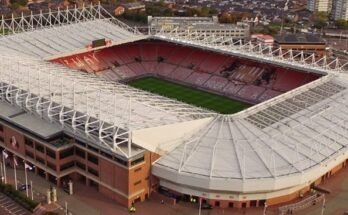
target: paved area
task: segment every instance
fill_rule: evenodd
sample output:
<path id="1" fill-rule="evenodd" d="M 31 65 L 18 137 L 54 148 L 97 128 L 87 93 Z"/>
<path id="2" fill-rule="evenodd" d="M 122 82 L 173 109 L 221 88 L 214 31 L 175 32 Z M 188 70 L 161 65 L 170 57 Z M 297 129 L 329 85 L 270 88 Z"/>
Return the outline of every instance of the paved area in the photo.
<path id="1" fill-rule="evenodd" d="M 121 206 L 111 199 L 98 192 L 95 188 L 89 187 L 79 183 L 75 183 L 75 192 L 73 196 L 70 196 L 61 189 L 57 189 L 58 197 L 58 202 L 47 206 L 52 211 L 57 212 L 62 215 L 65 214 L 65 201 L 68 204 L 68 208 L 72 215 L 122 215 L 129 214 L 127 208 Z M 344 211 L 348 210 L 348 168 L 345 168 L 320 186 L 332 191 L 326 197 L 326 206 L 324 211 L 324 215 L 342 215 Z M 161 200 L 159 195 L 154 195 L 149 199 L 142 203 L 135 204 L 137 210 L 136 214 L 147 215 L 153 215 L 155 210 L 155 214 L 166 215 L 187 215 L 198 214 L 198 204 L 194 204 L 185 202 L 181 202 L 175 205 L 160 204 Z M 28 179 L 33 181 L 34 198 L 39 201 L 45 202 L 45 194 L 47 190 L 52 184 L 41 177 L 29 172 Z M 263 214 L 263 208 L 253 208 L 246 211 L 243 209 L 224 209 L 202 210 L 201 215 L 216 215 L 225 214 L 242 215 L 246 214 L 251 215 L 258 215 Z M 305 210 L 294 214 L 303 215 L 321 215 L 321 205 L 316 205 Z M 266 215 L 277 215 L 278 211 L 276 207 L 268 207 Z M 24 181 L 24 174 L 23 170 L 18 170 L 17 177 L 22 184 Z M 13 169 L 8 168 L 9 181 L 13 183 Z M 8 215 L 0 210 L 0 214 Z"/>
<path id="2" fill-rule="evenodd" d="M 0 194 L 0 214 L 3 215 L 30 215 L 31 213 L 19 205 L 11 199 L 9 198 L 5 195 L 1 193 Z"/>
<path id="3" fill-rule="evenodd" d="M 326 203 L 324 209 L 324 215 L 343 215 L 344 211 L 348 211 L 348 166 L 342 171 L 341 171 L 325 182 L 319 186 L 326 188 L 332 192 L 326 196 Z M 322 205 L 317 205 L 303 211 L 297 214 L 302 215 L 320 215 L 322 210 Z"/>
<path id="4" fill-rule="evenodd" d="M 56 212 L 62 215 L 65 215 L 65 207 L 67 202 L 69 214 L 74 215 L 81 215 L 79 214 L 88 215 L 100 215 L 101 213 L 86 203 L 78 199 L 73 196 L 68 195 L 63 189 L 57 189 L 57 197 L 58 201 L 48 206 L 44 205 L 52 211 Z M 47 181 L 43 178 L 37 175 L 32 172 L 28 171 L 28 184 L 31 180 L 33 183 L 33 196 L 36 201 L 46 204 L 46 193 L 50 186 L 55 186 L 55 185 Z M 24 170 L 20 169 L 17 169 L 17 181 L 21 184 L 25 184 L 25 179 Z M 11 168 L 7 168 L 8 182 L 14 184 L 14 170 Z M 31 197 L 31 193 L 29 191 L 29 197 Z M 24 190 L 23 193 L 27 193 Z"/>

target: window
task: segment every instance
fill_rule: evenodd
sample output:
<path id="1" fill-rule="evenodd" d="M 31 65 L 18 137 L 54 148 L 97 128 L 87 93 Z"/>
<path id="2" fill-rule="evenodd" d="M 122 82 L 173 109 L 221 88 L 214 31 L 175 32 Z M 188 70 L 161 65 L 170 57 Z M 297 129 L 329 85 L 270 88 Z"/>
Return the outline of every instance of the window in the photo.
<path id="1" fill-rule="evenodd" d="M 80 157 L 83 158 L 85 158 L 85 151 L 84 151 L 81 149 L 77 147 L 75 147 L 75 154 Z"/>
<path id="2" fill-rule="evenodd" d="M 86 144 L 85 143 L 78 140 L 75 140 L 76 143 L 84 147 L 85 147 Z"/>
<path id="3" fill-rule="evenodd" d="M 44 153 L 44 147 L 40 144 L 36 143 L 36 145 L 35 146 L 37 151 Z"/>
<path id="4" fill-rule="evenodd" d="M 76 160 L 75 164 L 77 167 L 83 170 L 85 170 L 85 164 L 81 163 L 77 161 Z"/>
<path id="5" fill-rule="evenodd" d="M 0 141 L 3 142 L 4 142 L 4 139 L 1 135 L 0 137 Z"/>
<path id="6" fill-rule="evenodd" d="M 47 163 L 47 167 L 48 167 L 53 170 L 56 171 L 56 165 L 52 163 L 48 162 Z"/>
<path id="7" fill-rule="evenodd" d="M 215 205 L 216 207 L 220 207 L 220 201 L 215 201 Z"/>
<path id="8" fill-rule="evenodd" d="M 128 165 L 127 161 L 125 161 L 117 157 L 114 157 L 114 159 L 116 162 L 121 164 L 125 166 L 129 166 Z"/>
<path id="9" fill-rule="evenodd" d="M 26 145 L 32 148 L 34 147 L 33 144 L 33 140 L 30 139 L 26 137 L 24 139 L 25 146 Z"/>
<path id="10" fill-rule="evenodd" d="M 60 159 L 63 159 L 70 156 L 74 155 L 74 149 L 72 146 L 71 148 L 64 150 L 60 151 Z"/>
<path id="11" fill-rule="evenodd" d="M 136 169 L 135 168 L 134 172 L 138 172 L 141 171 L 142 168 L 140 167 Z"/>
<path id="12" fill-rule="evenodd" d="M 38 156 L 36 156 L 36 159 L 39 163 L 44 164 L 45 164 L 45 163 L 44 159 Z"/>
<path id="13" fill-rule="evenodd" d="M 34 158 L 34 154 L 33 153 L 26 150 L 25 151 L 25 155 L 31 158 Z"/>
<path id="14" fill-rule="evenodd" d="M 3 126 L 4 125 L 0 124 L 0 132 L 3 132 Z"/>
<path id="15" fill-rule="evenodd" d="M 99 176 L 98 171 L 93 169 L 93 168 L 88 167 L 88 172 L 98 177 Z"/>
<path id="16" fill-rule="evenodd" d="M 100 151 L 96 148 L 90 145 L 88 145 L 88 149 L 92 150 L 93 151 L 98 152 Z"/>
<path id="17" fill-rule="evenodd" d="M 50 157 L 54 159 L 56 159 L 56 155 L 55 151 L 52 150 L 48 148 L 46 148 L 46 154 Z"/>
<path id="18" fill-rule="evenodd" d="M 93 163 L 98 165 L 98 157 L 97 157 L 93 155 L 88 153 L 88 161 L 92 162 Z"/>
<path id="19" fill-rule="evenodd" d="M 103 156 L 108 158 L 111 159 L 112 159 L 112 155 L 109 153 L 101 151 L 101 155 L 103 155 Z"/>
<path id="20" fill-rule="evenodd" d="M 140 185 L 138 184 L 141 184 L 141 180 L 140 180 L 136 182 L 135 181 L 134 186 Z"/>
<path id="21" fill-rule="evenodd" d="M 135 160 L 131 161 L 131 166 L 133 166 L 140 163 L 144 161 L 144 156 Z"/>
<path id="22" fill-rule="evenodd" d="M 74 167 L 75 164 L 74 161 L 70 161 L 72 162 L 69 162 L 60 166 L 60 171 L 62 171 L 72 167 Z"/>

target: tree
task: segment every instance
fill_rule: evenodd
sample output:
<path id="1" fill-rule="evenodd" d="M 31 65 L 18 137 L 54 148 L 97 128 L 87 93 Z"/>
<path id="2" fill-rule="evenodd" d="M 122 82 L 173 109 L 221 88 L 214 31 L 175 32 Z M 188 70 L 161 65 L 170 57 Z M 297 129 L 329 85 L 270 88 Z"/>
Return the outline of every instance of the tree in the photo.
<path id="1" fill-rule="evenodd" d="M 248 13 L 244 12 L 223 12 L 219 18 L 219 21 L 222 23 L 235 23 L 240 21 L 244 18 L 249 17 L 247 18 L 252 17 L 252 15 Z"/>
<path id="2" fill-rule="evenodd" d="M 12 0 L 10 1 L 12 6 L 13 7 L 17 7 L 17 8 L 21 6 L 23 6 L 23 7 L 27 5 L 28 1 L 29 0 Z"/>
<path id="3" fill-rule="evenodd" d="M 322 28 L 326 26 L 328 21 L 328 14 L 325 12 L 317 12 L 319 13 L 315 13 L 312 18 L 313 23 L 314 27 L 318 28 Z"/>
<path id="4" fill-rule="evenodd" d="M 348 29 L 348 22 L 345 20 L 341 19 L 336 21 L 336 26 L 340 29 Z"/>

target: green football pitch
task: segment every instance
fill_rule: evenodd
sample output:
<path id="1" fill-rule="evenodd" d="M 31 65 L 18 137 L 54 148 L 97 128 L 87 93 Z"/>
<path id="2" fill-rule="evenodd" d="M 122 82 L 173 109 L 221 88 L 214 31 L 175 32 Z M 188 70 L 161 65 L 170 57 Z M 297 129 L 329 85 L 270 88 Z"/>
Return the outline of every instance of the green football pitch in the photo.
<path id="1" fill-rule="evenodd" d="M 251 106 L 251 105 L 225 97 L 217 95 L 175 83 L 165 80 L 157 78 L 151 77 L 147 77 L 145 78 L 139 79 L 128 82 L 128 85 L 132 86 L 136 88 L 151 92 L 160 95 L 178 100 L 196 106 L 201 107 L 212 110 L 219 113 L 226 114 L 230 114 L 238 112 Z"/>

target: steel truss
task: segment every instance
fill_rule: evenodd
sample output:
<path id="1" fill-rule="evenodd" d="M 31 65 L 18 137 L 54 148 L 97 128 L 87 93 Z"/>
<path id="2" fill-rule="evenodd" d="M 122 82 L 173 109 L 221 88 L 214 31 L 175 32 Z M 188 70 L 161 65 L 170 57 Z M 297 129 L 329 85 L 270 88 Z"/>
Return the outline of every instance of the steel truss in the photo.
<path id="1" fill-rule="evenodd" d="M 179 43 L 187 44 L 194 46 L 211 49 L 217 51 L 222 51 L 227 53 L 245 58 L 263 62 L 264 63 L 279 64 L 280 66 L 293 68 L 299 70 L 304 70 L 322 74 L 325 74 L 333 72 L 348 72 L 348 62 L 342 62 L 337 58 L 328 58 L 326 56 L 319 58 L 313 53 L 309 54 L 303 51 L 289 50 L 282 50 L 284 49 L 250 42 L 245 43 L 241 40 L 236 41 L 230 38 L 226 38 L 221 36 L 210 35 L 203 33 L 199 33 L 196 31 L 189 29 L 185 31 L 176 28 L 169 32 L 160 31 L 152 37 Z"/>
<path id="2" fill-rule="evenodd" d="M 57 11 L 52 11 L 49 9 L 48 13 L 43 13 L 41 10 L 39 14 L 31 14 L 27 16 L 22 15 L 19 17 L 15 17 L 12 13 L 12 18 L 6 19 L 2 16 L 0 23 L 0 36 L 4 36 L 10 34 L 15 34 L 23 32 L 32 31 L 38 29 L 50 28 L 50 27 L 66 25 L 100 19 L 106 19 L 110 21 L 116 25 L 132 33 L 137 34 L 141 34 L 137 28 L 133 28 L 129 26 L 117 19 L 110 15 L 100 4 L 94 5 L 91 4 L 87 6 L 84 5 L 80 8 L 75 7 L 73 8 L 66 7 L 65 9 L 59 9 L 59 7 Z"/>
<path id="3" fill-rule="evenodd" d="M 0 96 L 1 100 L 16 106 L 39 117 L 61 125 L 65 130 L 94 140 L 101 145 L 128 158 L 132 156 L 132 149 L 131 136 L 132 130 L 139 129 L 201 118 L 214 115 L 214 113 L 179 102 L 131 88 L 123 84 L 105 81 L 93 76 L 76 71 L 72 71 L 62 66 L 53 64 L 44 61 L 23 58 L 17 59 L 13 56 L 0 56 Z"/>

